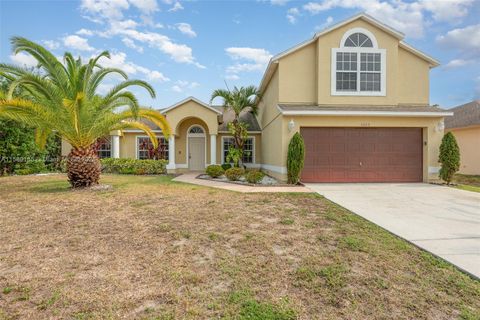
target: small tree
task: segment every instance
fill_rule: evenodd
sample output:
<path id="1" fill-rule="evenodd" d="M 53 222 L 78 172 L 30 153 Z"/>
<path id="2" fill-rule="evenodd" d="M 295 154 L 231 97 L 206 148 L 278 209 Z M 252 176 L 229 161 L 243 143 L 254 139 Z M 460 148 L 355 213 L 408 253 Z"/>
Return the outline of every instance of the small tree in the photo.
<path id="1" fill-rule="evenodd" d="M 287 168 L 288 184 L 297 184 L 300 178 L 300 174 L 304 166 L 305 150 L 304 141 L 299 132 L 295 133 L 290 142 L 288 147 L 287 162 Z"/>
<path id="2" fill-rule="evenodd" d="M 441 168 L 439 174 L 441 179 L 447 182 L 447 185 L 450 184 L 454 174 L 459 170 L 460 164 L 460 153 L 459 148 L 454 135 L 450 131 L 444 135 L 440 148 L 439 161 L 441 164 Z"/>

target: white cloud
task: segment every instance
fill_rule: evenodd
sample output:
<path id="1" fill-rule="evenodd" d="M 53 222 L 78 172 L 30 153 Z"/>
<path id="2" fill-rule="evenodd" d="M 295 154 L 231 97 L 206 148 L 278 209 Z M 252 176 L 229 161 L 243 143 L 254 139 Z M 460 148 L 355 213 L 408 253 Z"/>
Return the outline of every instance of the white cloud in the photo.
<path id="1" fill-rule="evenodd" d="M 123 18 L 123 10 L 129 9 L 129 2 L 126 0 L 82 0 L 81 4 L 81 8 L 85 13 L 93 15 L 103 17 L 110 20 L 117 20 Z M 98 21 L 101 22 L 101 20 Z"/>
<path id="2" fill-rule="evenodd" d="M 87 29 L 83 28 L 79 30 L 75 33 L 78 35 L 91 36 L 94 34 L 94 31 Z"/>
<path id="3" fill-rule="evenodd" d="M 227 80 L 238 80 L 241 78 L 236 74 L 227 74 L 226 77 Z"/>
<path id="4" fill-rule="evenodd" d="M 76 35 L 70 35 L 63 38 L 63 42 L 66 47 L 76 50 L 85 51 L 94 51 L 95 49 L 88 44 L 88 40 L 84 38 L 80 37 Z"/>
<path id="5" fill-rule="evenodd" d="M 37 66 L 37 60 L 30 55 L 23 52 L 21 52 L 14 55 L 10 55 L 10 60 L 11 58 L 12 62 L 23 67 L 27 67 L 28 68 Z"/>
<path id="6" fill-rule="evenodd" d="M 175 82 L 175 84 L 170 88 L 174 91 L 179 93 L 183 92 L 188 89 L 192 89 L 196 88 L 201 85 L 197 82 L 191 82 L 183 80 L 179 80 Z"/>
<path id="7" fill-rule="evenodd" d="M 43 42 L 46 47 L 50 50 L 54 50 L 59 48 L 60 47 L 60 43 L 56 41 L 52 40 L 44 40 Z"/>
<path id="8" fill-rule="evenodd" d="M 322 23 L 322 24 L 315 27 L 315 30 L 322 30 L 328 27 L 332 24 L 334 20 L 333 17 L 329 16 L 328 16 L 324 23 Z"/>
<path id="9" fill-rule="evenodd" d="M 145 67 L 136 64 L 127 60 L 127 55 L 123 52 L 117 52 L 110 55 L 110 59 L 106 58 L 102 58 L 99 62 L 99 64 L 105 67 L 116 68 L 122 69 L 124 71 L 129 75 L 134 75 L 143 74 L 147 80 L 153 81 L 166 82 L 171 80 L 160 72 L 155 70 L 151 70 Z"/>
<path id="10" fill-rule="evenodd" d="M 450 61 L 444 66 L 447 68 L 456 68 L 466 66 L 471 64 L 475 62 L 474 60 L 456 59 L 454 59 Z"/>
<path id="11" fill-rule="evenodd" d="M 412 37 L 422 37 L 424 33 L 424 22 L 422 8 L 417 2 L 404 2 L 400 0 L 396 0 L 391 2 L 376 0 L 327 0 L 320 2 L 310 2 L 301 7 L 311 14 L 317 14 L 335 8 L 354 9 L 361 10 L 385 23 L 390 26 L 407 34 Z"/>
<path id="12" fill-rule="evenodd" d="M 443 0 L 439 1 L 437 0 L 421 0 L 420 5 L 426 10 L 431 11 L 433 18 L 437 21 L 458 22 L 458 19 L 463 17 L 467 15 L 469 7 L 473 4 L 474 0 Z"/>
<path id="13" fill-rule="evenodd" d="M 130 48 L 135 50 L 140 53 L 143 53 L 143 47 L 136 45 L 134 41 L 129 38 L 123 38 L 122 41 L 125 45 L 126 46 Z"/>
<path id="14" fill-rule="evenodd" d="M 158 5 L 156 0 L 129 0 L 129 1 L 132 5 L 136 7 L 143 13 L 148 15 L 153 13 L 159 10 Z"/>
<path id="15" fill-rule="evenodd" d="M 448 32 L 444 35 L 440 35 L 436 39 L 438 43 L 446 48 L 455 49 L 467 54 L 472 55 L 476 55 L 480 56 L 480 24 L 475 25 L 471 25 L 463 28 L 454 29 Z"/>
<path id="16" fill-rule="evenodd" d="M 197 36 L 196 32 L 192 30 L 191 25 L 187 23 L 177 23 L 176 26 L 179 31 L 184 34 L 190 37 L 195 37 Z"/>
<path id="17" fill-rule="evenodd" d="M 112 32 L 134 39 L 138 42 L 142 42 L 146 43 L 150 46 L 158 49 L 171 57 L 175 61 L 181 63 L 185 63 L 192 64 L 202 69 L 206 67 L 197 62 L 193 56 L 191 48 L 187 45 L 174 43 L 170 38 L 164 35 L 158 33 L 150 32 L 142 32 L 132 29 L 122 29 L 120 30 L 110 30 L 111 34 Z"/>
<path id="18" fill-rule="evenodd" d="M 175 2 L 174 6 L 169 9 L 168 11 L 170 12 L 174 12 L 179 11 L 184 9 L 184 8 L 181 4 L 181 3 L 177 1 L 178 2 Z"/>
<path id="19" fill-rule="evenodd" d="M 263 71 L 272 56 L 267 50 L 258 48 L 240 47 L 231 47 L 225 49 L 226 53 L 234 60 L 239 61 L 232 65 L 227 67 L 226 72 L 230 80 L 236 80 L 234 76 L 240 73 L 244 72 Z"/>
<path id="20" fill-rule="evenodd" d="M 286 14 L 287 19 L 291 24 L 295 24 L 297 20 L 297 17 L 300 16 L 300 12 L 298 8 L 294 7 L 292 8 L 290 8 L 287 12 L 287 16 Z"/>
<path id="21" fill-rule="evenodd" d="M 112 21 L 110 27 L 112 29 L 135 29 L 138 25 L 138 23 L 133 20 L 129 19 L 126 20 Z"/>
<path id="22" fill-rule="evenodd" d="M 286 4 L 289 0 L 270 0 L 270 3 L 273 5 L 277 5 L 281 6 Z"/>

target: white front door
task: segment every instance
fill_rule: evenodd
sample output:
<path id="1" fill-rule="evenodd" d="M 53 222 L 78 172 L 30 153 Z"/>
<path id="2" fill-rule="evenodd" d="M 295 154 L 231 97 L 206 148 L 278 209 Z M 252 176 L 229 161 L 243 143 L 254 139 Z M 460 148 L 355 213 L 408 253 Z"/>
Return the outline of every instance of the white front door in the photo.
<path id="1" fill-rule="evenodd" d="M 188 137 L 189 148 L 188 152 L 189 164 L 189 169 L 195 171 L 201 171 L 205 170 L 205 137 Z"/>

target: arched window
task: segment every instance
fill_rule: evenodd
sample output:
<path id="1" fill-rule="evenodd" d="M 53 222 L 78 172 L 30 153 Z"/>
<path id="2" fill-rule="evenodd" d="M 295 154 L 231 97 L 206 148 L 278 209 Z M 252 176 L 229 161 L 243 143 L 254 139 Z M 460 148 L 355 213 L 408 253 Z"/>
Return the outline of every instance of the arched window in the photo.
<path id="1" fill-rule="evenodd" d="M 373 33 L 363 28 L 353 28 L 346 32 L 343 36 L 340 42 L 340 48 L 332 48 L 332 64 L 331 87 L 331 94 L 334 95 L 350 96 L 354 95 L 363 96 L 385 96 L 386 92 L 386 53 L 385 49 L 379 49 L 377 41 Z"/>
<path id="2" fill-rule="evenodd" d="M 194 126 L 190 128 L 189 133 L 192 134 L 203 134 L 204 132 L 204 131 L 201 127 L 197 126 Z"/>
<path id="3" fill-rule="evenodd" d="M 349 36 L 346 40 L 344 44 L 345 47 L 373 47 L 373 44 L 370 38 L 366 35 L 362 33 L 356 32 Z"/>

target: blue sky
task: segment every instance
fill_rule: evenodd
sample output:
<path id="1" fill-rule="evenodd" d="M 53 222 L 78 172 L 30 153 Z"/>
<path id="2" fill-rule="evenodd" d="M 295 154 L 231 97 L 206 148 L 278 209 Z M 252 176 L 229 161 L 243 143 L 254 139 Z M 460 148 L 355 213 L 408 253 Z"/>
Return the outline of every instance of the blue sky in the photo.
<path id="1" fill-rule="evenodd" d="M 419 0 L 415 1 L 347 0 L 295 1 L 282 0 L 220 1 L 130 0 L 38 1 L 0 0 L 0 61 L 30 66 L 31 58 L 25 55 L 12 56 L 9 39 L 13 36 L 23 36 L 40 43 L 52 50 L 59 58 L 66 51 L 88 58 L 102 50 L 110 50 L 112 57 L 111 61 L 103 60 L 102 64 L 123 68 L 131 77 L 149 81 L 157 90 L 157 98 L 152 100 L 143 91 L 138 91 L 141 103 L 157 108 L 163 108 L 191 95 L 207 102 L 213 89 L 225 87 L 225 81 L 229 86 L 258 85 L 270 57 L 313 36 L 315 32 L 332 25 L 359 12 L 366 12 L 385 23 L 405 33 L 407 42 L 441 61 L 442 65 L 431 71 L 431 103 L 448 108 L 480 97 L 480 0 Z M 101 88 L 105 92 L 116 79 L 112 79 Z"/>

